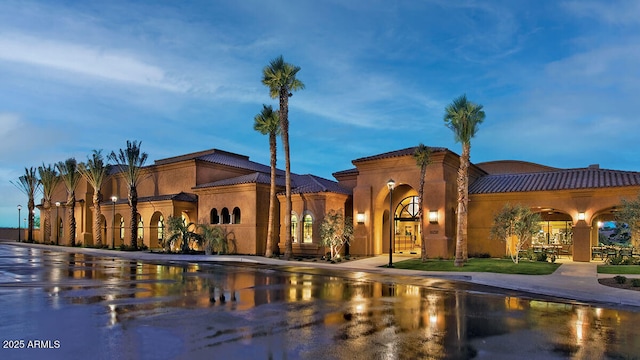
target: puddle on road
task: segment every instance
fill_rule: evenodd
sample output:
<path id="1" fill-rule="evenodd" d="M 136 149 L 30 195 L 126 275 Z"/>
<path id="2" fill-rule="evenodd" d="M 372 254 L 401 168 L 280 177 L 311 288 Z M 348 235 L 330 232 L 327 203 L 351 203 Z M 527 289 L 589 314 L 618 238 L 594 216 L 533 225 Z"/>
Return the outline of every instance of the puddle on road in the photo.
<path id="1" fill-rule="evenodd" d="M 480 288 L 439 279 L 396 278 L 362 273 L 343 274 L 317 269 L 277 269 L 261 266 L 174 264 L 151 263 L 0 245 L 0 302 L 3 321 L 0 332 L 26 338 L 57 338 L 64 347 L 48 354 L 69 355 L 104 353 L 105 358 L 124 352 L 133 358 L 183 358 L 216 357 L 312 359 L 431 358 L 509 358 L 517 354 L 538 358 L 631 358 L 640 353 L 638 322 L 640 313 L 621 309 L 611 309 L 519 297 L 510 293 L 486 292 Z M 30 354 L 11 351 L 10 355 Z"/>

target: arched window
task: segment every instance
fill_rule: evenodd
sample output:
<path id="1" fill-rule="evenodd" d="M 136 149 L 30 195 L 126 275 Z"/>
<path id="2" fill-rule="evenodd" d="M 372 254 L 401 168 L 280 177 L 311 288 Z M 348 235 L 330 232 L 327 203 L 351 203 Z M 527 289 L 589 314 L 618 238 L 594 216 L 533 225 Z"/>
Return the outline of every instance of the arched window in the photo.
<path id="1" fill-rule="evenodd" d="M 163 244 L 164 236 L 164 229 L 165 231 L 164 224 L 164 219 L 162 215 L 160 215 L 159 218 L 157 225 L 158 233 L 158 244 Z"/>
<path id="2" fill-rule="evenodd" d="M 138 214 L 137 233 L 137 238 L 138 240 L 142 240 L 144 236 L 144 229 L 142 217 Z"/>
<path id="3" fill-rule="evenodd" d="M 313 242 L 312 238 L 313 232 L 313 220 L 311 215 L 310 214 L 306 214 L 303 219 L 303 243 L 311 243 Z"/>
<path id="4" fill-rule="evenodd" d="M 298 218 L 296 214 L 292 212 L 291 217 L 291 234 L 292 242 L 295 243 L 298 241 L 298 235 L 297 237 L 298 229 Z"/>
<path id="5" fill-rule="evenodd" d="M 63 239 L 64 234 L 63 229 L 63 221 L 60 217 L 58 223 L 58 240 Z"/>
<path id="6" fill-rule="evenodd" d="M 409 196 L 411 197 L 404 198 L 398 205 L 395 216 L 396 218 L 405 219 L 412 219 L 416 220 L 418 216 L 420 207 L 419 205 L 418 196 Z"/>
<path id="7" fill-rule="evenodd" d="M 124 238 L 125 234 L 125 227 L 124 218 L 122 217 L 120 217 L 120 237 L 121 243 Z"/>
<path id="8" fill-rule="evenodd" d="M 236 206 L 233 210 L 232 219 L 233 224 L 240 224 L 241 222 L 241 213 L 239 208 L 237 207 Z"/>
<path id="9" fill-rule="evenodd" d="M 229 210 L 226 207 L 222 209 L 221 214 L 222 219 L 222 224 L 230 224 L 231 222 Z"/>
<path id="10" fill-rule="evenodd" d="M 218 214 L 218 212 L 216 208 L 213 208 L 210 213 L 210 224 L 219 224 L 220 222 L 220 218 Z"/>

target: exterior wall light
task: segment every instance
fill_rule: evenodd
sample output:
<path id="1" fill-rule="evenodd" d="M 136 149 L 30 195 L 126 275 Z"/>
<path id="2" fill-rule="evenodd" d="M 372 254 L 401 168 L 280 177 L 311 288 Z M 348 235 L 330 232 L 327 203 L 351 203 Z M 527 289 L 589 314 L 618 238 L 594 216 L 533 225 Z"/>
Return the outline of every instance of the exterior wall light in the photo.
<path id="1" fill-rule="evenodd" d="M 437 224 L 438 222 L 438 211 L 436 210 L 430 210 L 429 213 L 429 222 L 433 224 Z"/>
<path id="2" fill-rule="evenodd" d="M 579 212 L 578 215 L 578 220 L 583 221 L 585 220 L 585 213 L 583 212 Z"/>
<path id="3" fill-rule="evenodd" d="M 365 222 L 365 214 L 361 212 L 360 212 L 356 214 L 356 220 L 358 224 L 364 224 Z"/>

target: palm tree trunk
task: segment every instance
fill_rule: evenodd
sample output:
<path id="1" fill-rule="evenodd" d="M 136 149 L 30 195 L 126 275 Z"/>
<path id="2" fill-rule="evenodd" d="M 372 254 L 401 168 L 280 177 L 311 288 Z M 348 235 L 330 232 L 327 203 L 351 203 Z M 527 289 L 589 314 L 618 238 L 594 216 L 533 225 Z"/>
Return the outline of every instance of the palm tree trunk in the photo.
<path id="1" fill-rule="evenodd" d="M 135 250 L 137 250 L 137 205 L 138 199 L 137 194 L 137 190 L 135 186 L 131 186 L 128 196 L 131 209 L 131 221 L 130 225 L 131 235 L 131 247 Z"/>
<path id="2" fill-rule="evenodd" d="M 270 186 L 269 209 L 268 219 L 267 236 L 265 257 L 273 257 L 273 239 L 274 221 L 276 200 L 276 155 L 277 151 L 276 146 L 276 132 L 271 132 L 269 136 L 270 150 Z"/>
<path id="3" fill-rule="evenodd" d="M 282 87 L 280 91 L 280 107 L 281 135 L 283 144 L 285 160 L 285 209 L 284 214 L 285 246 L 284 259 L 289 260 L 292 255 L 291 219 L 292 206 L 291 197 L 291 181 L 290 160 L 289 137 L 288 130 L 289 126 L 288 117 L 288 100 L 289 94 L 288 89 Z"/>
<path id="4" fill-rule="evenodd" d="M 74 212 L 76 199 L 75 198 L 75 194 L 71 193 L 68 197 L 67 205 L 68 209 L 68 219 L 69 227 L 68 225 L 69 231 L 68 229 L 69 237 L 69 246 L 75 246 L 76 232 L 76 225 L 75 214 Z"/>
<path id="5" fill-rule="evenodd" d="M 102 218 L 100 203 L 102 199 L 102 195 L 99 191 L 95 191 L 93 198 L 93 202 L 95 211 L 94 228 L 95 246 L 100 247 L 102 246 L 102 226 L 101 228 L 102 221 L 101 216 Z"/>
<path id="6" fill-rule="evenodd" d="M 51 202 L 49 199 L 45 199 L 43 206 L 44 212 L 44 217 L 42 227 L 43 225 L 43 242 L 48 244 L 51 240 Z"/>
<path id="7" fill-rule="evenodd" d="M 469 178 L 468 171 L 470 160 L 470 143 L 464 143 L 463 146 L 462 156 L 463 164 L 463 188 L 462 186 L 463 194 L 463 198 L 462 205 L 463 209 L 462 214 L 462 244 L 463 242 L 462 252 L 463 260 L 466 262 L 468 259 L 468 203 L 469 199 L 468 194 L 468 188 Z"/>
<path id="8" fill-rule="evenodd" d="M 426 247 L 425 238 L 424 209 L 424 188 L 425 180 L 424 180 L 426 172 L 426 165 L 422 165 L 420 171 L 419 206 L 420 235 L 421 241 L 421 259 L 424 263 L 427 259 Z"/>
<path id="9" fill-rule="evenodd" d="M 34 218 L 34 214 L 35 204 L 33 196 L 29 196 L 28 205 L 28 209 L 29 213 L 28 214 L 28 242 L 33 242 L 33 238 Z"/>
<path id="10" fill-rule="evenodd" d="M 467 259 L 467 216 L 468 194 L 468 170 L 470 145 L 467 143 L 463 143 L 463 150 L 460 159 L 460 164 L 457 176 L 458 193 L 457 220 L 456 243 L 456 255 L 454 263 L 455 266 L 463 266 L 463 264 Z"/>

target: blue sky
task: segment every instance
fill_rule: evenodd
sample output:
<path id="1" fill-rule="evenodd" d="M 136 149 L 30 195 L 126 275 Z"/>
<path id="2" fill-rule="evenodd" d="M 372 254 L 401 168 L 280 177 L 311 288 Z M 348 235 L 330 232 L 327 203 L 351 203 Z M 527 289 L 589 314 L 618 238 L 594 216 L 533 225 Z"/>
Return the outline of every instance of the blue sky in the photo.
<path id="1" fill-rule="evenodd" d="M 290 97 L 290 124 L 292 171 L 332 178 L 332 173 L 352 167 L 352 159 L 416 145 L 444 146 L 459 154 L 461 148 L 443 122 L 444 107 L 461 94 L 483 105 L 487 116 L 471 146 L 472 162 L 508 159 L 525 160 L 562 168 L 583 167 L 597 163 L 604 168 L 639 171 L 640 163 L 635 146 L 640 125 L 636 108 L 640 92 L 640 2 L 634 1 L 510 1 L 390 1 L 290 1 L 268 0 L 218 1 L 56 1 L 2 0 L 0 8 L 0 226 L 16 226 L 18 203 L 25 207 L 27 198 L 10 183 L 23 174 L 25 167 L 54 163 L 72 156 L 82 162 L 94 148 L 107 152 L 124 147 L 127 140 L 140 140 L 151 161 L 214 147 L 250 156 L 252 160 L 268 164 L 268 139 L 252 130 L 253 118 L 265 103 L 278 106 L 261 83 L 262 68 L 281 53 L 286 61 L 302 67 L 298 75 L 307 87 Z"/>

